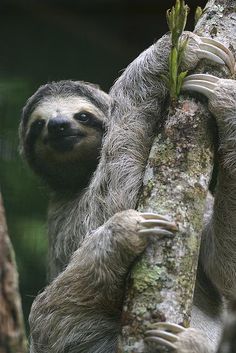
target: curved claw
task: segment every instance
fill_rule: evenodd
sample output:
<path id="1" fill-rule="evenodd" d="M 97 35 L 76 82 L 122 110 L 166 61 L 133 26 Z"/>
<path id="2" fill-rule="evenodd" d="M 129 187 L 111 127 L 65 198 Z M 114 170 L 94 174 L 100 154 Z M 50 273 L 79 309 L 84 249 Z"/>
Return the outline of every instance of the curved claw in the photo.
<path id="1" fill-rule="evenodd" d="M 142 229 L 137 232 L 141 235 L 157 235 L 162 236 L 173 237 L 174 235 L 174 233 L 169 231 L 162 228 L 161 228 L 155 227 L 157 228 Z"/>
<path id="2" fill-rule="evenodd" d="M 200 53 L 199 53 L 201 57 L 207 58 L 211 60 L 221 64 L 222 62 L 226 64 L 230 70 L 231 73 L 234 74 L 235 66 L 235 60 L 233 55 L 231 51 L 218 41 L 214 40 L 211 38 L 203 37 L 199 37 L 201 41 L 199 45 L 200 49 Z"/>
<path id="3" fill-rule="evenodd" d="M 149 342 L 153 342 L 163 347 L 163 346 L 170 349 L 175 350 L 177 350 L 177 346 L 175 344 L 179 339 L 178 334 L 181 333 L 186 330 L 185 328 L 179 325 L 166 322 L 159 322 L 154 324 L 150 325 L 151 329 L 145 332 L 145 336 L 144 341 L 148 343 Z"/>
<path id="4" fill-rule="evenodd" d="M 166 322 L 159 322 L 152 324 L 150 327 L 154 329 L 165 330 L 174 333 L 180 333 L 185 331 L 186 329 L 184 327 L 177 324 Z"/>
<path id="5" fill-rule="evenodd" d="M 178 336 L 168 332 L 160 330 L 149 330 L 145 332 L 145 336 L 152 337 L 160 337 L 170 342 L 175 342 L 180 339 L 179 338 Z"/>
<path id="6" fill-rule="evenodd" d="M 198 80 L 207 80 L 207 81 L 215 83 L 219 81 L 219 78 L 215 76 L 208 74 L 194 74 L 187 76 L 184 80 L 184 82 L 186 82 L 197 79 Z"/>
<path id="7" fill-rule="evenodd" d="M 139 228 L 138 233 L 141 235 L 153 235 L 162 236 L 173 237 L 175 232 L 178 230 L 177 225 L 173 222 L 170 221 L 165 217 L 158 214 L 150 213 L 143 213 L 141 214 L 144 219 L 143 221 L 139 222 L 140 230 Z"/>
<path id="8" fill-rule="evenodd" d="M 154 342 L 162 346 L 173 349 L 174 350 L 178 349 L 177 348 L 173 343 L 171 343 L 160 337 L 155 337 L 151 336 L 144 339 L 145 342 Z"/>
<path id="9" fill-rule="evenodd" d="M 198 42 L 199 48 L 197 51 L 198 57 L 208 59 L 219 64 L 226 64 L 230 70 L 230 71 L 233 75 L 235 68 L 235 60 L 233 55 L 228 48 L 227 48 L 222 44 L 217 41 L 210 38 L 203 37 L 199 37 L 199 41 Z"/>
<path id="10" fill-rule="evenodd" d="M 187 90 L 194 91 L 201 93 L 207 97 L 210 98 L 214 95 L 214 90 L 217 86 L 217 84 L 220 79 L 208 74 L 194 74 L 196 75 L 191 75 L 189 76 L 185 79 L 181 89 L 183 90 Z"/>
<path id="11" fill-rule="evenodd" d="M 150 227 L 164 227 L 166 229 L 173 231 L 177 231 L 178 229 L 175 223 L 163 220 L 151 219 L 147 220 L 145 220 L 141 222 L 140 223 L 141 226 Z"/>
<path id="12" fill-rule="evenodd" d="M 142 214 L 142 218 L 143 217 L 146 219 L 158 219 L 166 221 L 169 221 L 168 217 L 166 216 L 155 213 L 149 212 L 143 212 Z"/>

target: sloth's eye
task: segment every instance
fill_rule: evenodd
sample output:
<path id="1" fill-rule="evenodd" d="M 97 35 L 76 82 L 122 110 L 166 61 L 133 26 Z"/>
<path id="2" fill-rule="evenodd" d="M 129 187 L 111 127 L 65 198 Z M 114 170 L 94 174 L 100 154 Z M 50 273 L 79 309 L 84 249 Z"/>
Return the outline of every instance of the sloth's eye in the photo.
<path id="1" fill-rule="evenodd" d="M 92 114 L 91 114 L 87 112 L 81 112 L 74 114 L 74 118 L 78 121 L 83 123 L 87 123 L 91 120 Z"/>
<path id="2" fill-rule="evenodd" d="M 45 121 L 43 119 L 39 119 L 35 121 L 35 126 L 38 126 L 36 127 L 41 128 L 45 125 Z"/>
<path id="3" fill-rule="evenodd" d="M 39 134 L 43 128 L 45 124 L 45 120 L 41 119 L 39 119 L 35 120 L 32 124 L 31 128 L 31 132 L 35 134 Z"/>

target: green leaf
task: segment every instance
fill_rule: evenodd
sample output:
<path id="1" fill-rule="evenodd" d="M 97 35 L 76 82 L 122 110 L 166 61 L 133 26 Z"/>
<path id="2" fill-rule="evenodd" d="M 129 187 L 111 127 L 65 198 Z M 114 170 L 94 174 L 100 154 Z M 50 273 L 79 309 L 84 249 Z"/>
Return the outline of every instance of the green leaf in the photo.
<path id="1" fill-rule="evenodd" d="M 188 72 L 189 71 L 183 71 L 185 72 L 180 72 L 177 79 L 177 85 L 176 90 L 177 96 L 179 96 L 183 82 L 183 81 L 186 76 Z"/>
<path id="2" fill-rule="evenodd" d="M 172 28 L 171 23 L 171 12 L 170 14 L 171 10 L 169 8 L 166 12 L 166 18 L 169 30 L 171 31 Z"/>
<path id="3" fill-rule="evenodd" d="M 178 63 L 178 69 L 180 66 L 182 61 L 183 55 L 188 43 L 189 37 L 187 36 L 184 40 L 180 40 L 179 48 Z"/>
<path id="4" fill-rule="evenodd" d="M 176 6 L 175 4 L 176 14 L 176 18 L 180 17 L 179 16 L 181 5 L 182 0 L 180 3 L 180 0 L 176 0 Z"/>
<path id="5" fill-rule="evenodd" d="M 196 9 L 194 19 L 195 26 L 196 25 L 199 19 L 202 15 L 203 14 L 203 10 L 199 5 Z"/>
<path id="6" fill-rule="evenodd" d="M 171 72 L 172 76 L 176 78 L 177 74 L 178 64 L 178 53 L 176 48 L 173 48 L 171 51 L 171 62 L 172 68 Z"/>
<path id="7" fill-rule="evenodd" d="M 180 38 L 184 29 L 186 25 L 187 18 L 189 11 L 189 7 L 186 5 L 184 0 L 176 0 L 176 4 L 171 9 L 167 10 L 166 15 L 168 26 L 171 32 L 171 51 L 169 57 L 169 83 L 170 95 L 173 100 L 175 100 L 179 94 L 182 84 L 183 80 L 187 73 L 185 72 L 179 72 L 179 70 L 183 56 L 184 50 L 186 49 L 188 38 L 181 40 Z"/>

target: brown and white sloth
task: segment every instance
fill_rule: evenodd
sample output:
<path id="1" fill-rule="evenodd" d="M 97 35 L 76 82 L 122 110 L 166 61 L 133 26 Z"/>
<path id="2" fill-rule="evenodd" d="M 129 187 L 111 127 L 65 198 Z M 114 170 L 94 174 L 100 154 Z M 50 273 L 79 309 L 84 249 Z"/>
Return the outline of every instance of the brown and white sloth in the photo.
<path id="1" fill-rule="evenodd" d="M 48 229 L 50 244 L 50 276 L 55 279 L 34 301 L 30 316 L 31 340 L 30 353 L 116 353 L 126 278 L 132 264 L 147 246 L 149 236 L 171 236 L 176 230 L 175 224 L 157 214 L 143 214 L 133 210 L 137 203 L 145 167 L 152 141 L 162 117 L 168 91 L 161 77 L 168 72 L 168 57 L 170 49 L 170 40 L 168 36 L 164 36 L 132 62 L 113 86 L 108 95 L 92 85 L 81 82 L 66 81 L 43 86 L 29 100 L 24 109 L 20 129 L 21 149 L 31 168 L 44 179 L 51 189 L 51 194 L 48 218 Z M 193 312 L 193 327 L 202 328 L 215 347 L 220 330 L 220 320 L 216 313 L 220 312 L 220 294 L 227 294 L 229 300 L 233 294 L 236 273 L 233 255 L 226 262 L 225 247 L 233 254 L 236 247 L 232 235 L 236 226 L 231 210 L 236 182 L 231 164 L 227 163 L 229 156 L 233 158 L 231 147 L 222 155 L 216 193 L 216 199 L 213 213 L 205 232 L 205 242 L 212 244 L 202 252 L 200 269 L 204 272 L 205 286 L 196 296 Z M 156 351 L 159 344 L 177 349 L 178 353 L 191 352 L 213 352 L 200 330 L 184 329 L 184 334 L 171 335 L 163 330 L 147 332 L 147 351 Z M 190 34 L 184 60 L 184 69 L 193 69 L 202 56 L 221 64 L 226 63 L 233 71 L 234 61 L 230 52 L 217 42 Z M 222 130 L 220 150 L 228 146 L 232 137 L 228 130 L 228 120 L 223 113 L 220 119 Z M 229 262 L 230 276 L 225 268 Z M 229 194 L 223 195 L 226 187 Z M 155 347 L 148 344 L 155 341 Z M 222 110 L 217 107 L 217 115 Z M 230 222 L 225 224 L 225 216 Z M 210 287 L 212 292 L 206 293 Z"/>

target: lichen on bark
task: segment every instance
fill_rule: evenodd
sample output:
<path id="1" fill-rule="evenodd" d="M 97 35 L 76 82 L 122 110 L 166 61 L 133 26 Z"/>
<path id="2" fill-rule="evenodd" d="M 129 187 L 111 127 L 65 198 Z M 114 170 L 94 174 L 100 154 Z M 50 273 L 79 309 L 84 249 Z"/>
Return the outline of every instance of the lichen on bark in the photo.
<path id="1" fill-rule="evenodd" d="M 143 352 L 144 345 L 143 340 L 144 331 L 154 322 L 161 321 L 169 321 L 189 327 L 200 242 L 200 236 L 203 225 L 203 218 L 205 203 L 213 161 L 212 145 L 213 137 L 209 128 L 212 124 L 212 118 L 207 109 L 206 100 L 190 98 L 185 95 L 180 98 L 175 110 L 170 112 L 164 125 L 154 142 L 147 165 L 143 185 L 143 189 L 138 208 L 141 211 L 156 212 L 163 215 L 167 215 L 177 222 L 179 230 L 174 238 L 162 239 L 153 239 L 144 254 L 134 267 L 131 273 L 128 293 L 123 312 L 123 333 L 119 351 L 123 353 L 134 353 Z M 230 49 L 234 49 L 230 43 L 235 23 L 235 6 L 231 0 L 210 0 L 207 5 L 202 18 L 198 21 L 195 32 L 200 35 L 218 39 Z M 222 77 L 229 77 L 229 71 L 224 68 L 216 68 L 209 63 L 202 62 L 195 72 L 206 72 Z"/>

